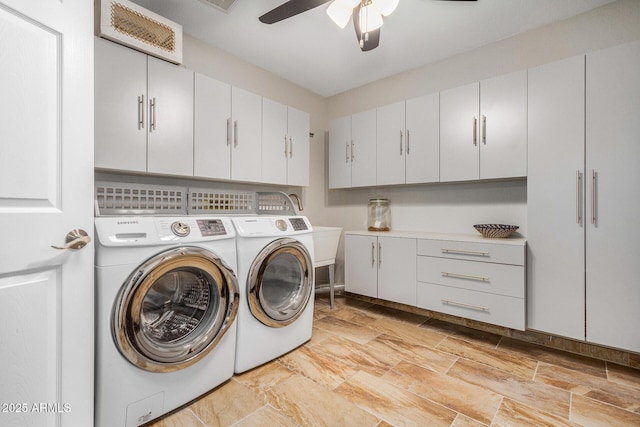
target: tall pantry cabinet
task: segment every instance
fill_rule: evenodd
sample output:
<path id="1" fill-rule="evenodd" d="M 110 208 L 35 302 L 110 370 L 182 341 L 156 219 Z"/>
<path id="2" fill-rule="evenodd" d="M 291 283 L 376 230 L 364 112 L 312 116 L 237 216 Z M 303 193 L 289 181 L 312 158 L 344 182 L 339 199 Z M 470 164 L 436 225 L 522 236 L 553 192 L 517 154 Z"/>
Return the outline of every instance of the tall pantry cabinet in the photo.
<path id="1" fill-rule="evenodd" d="M 528 327 L 593 343 L 640 352 L 640 309 L 640 288 L 638 280 L 640 273 L 640 229 L 635 224 L 640 216 L 640 200 L 636 186 L 640 181 L 638 162 L 640 158 L 640 121 L 636 120 L 640 107 L 640 83 L 636 75 L 640 66 L 640 41 L 541 66 L 529 71 L 529 160 L 528 193 Z"/>

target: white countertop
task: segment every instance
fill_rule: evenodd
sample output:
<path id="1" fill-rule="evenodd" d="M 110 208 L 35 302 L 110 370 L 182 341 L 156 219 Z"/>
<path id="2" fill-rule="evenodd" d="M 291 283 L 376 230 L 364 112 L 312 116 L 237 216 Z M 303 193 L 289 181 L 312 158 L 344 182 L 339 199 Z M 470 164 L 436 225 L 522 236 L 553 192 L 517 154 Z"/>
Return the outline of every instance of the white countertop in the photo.
<path id="1" fill-rule="evenodd" d="M 372 232 L 365 230 L 347 230 L 344 234 L 357 235 L 382 236 L 392 237 L 424 239 L 453 241 L 472 242 L 478 242 L 490 244 L 513 245 L 521 246 L 526 245 L 526 238 L 522 237 L 498 238 L 486 238 L 477 233 L 473 234 L 441 233 L 433 232 L 411 231 L 394 230 L 383 232 Z"/>

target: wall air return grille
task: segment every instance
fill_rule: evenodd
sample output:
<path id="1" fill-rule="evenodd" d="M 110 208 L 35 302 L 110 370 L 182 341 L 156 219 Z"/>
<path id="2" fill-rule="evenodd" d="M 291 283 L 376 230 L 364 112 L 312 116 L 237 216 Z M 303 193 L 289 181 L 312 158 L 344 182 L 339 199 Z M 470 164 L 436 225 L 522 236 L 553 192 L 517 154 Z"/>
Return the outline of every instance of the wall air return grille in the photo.
<path id="1" fill-rule="evenodd" d="M 101 0 L 100 10 L 98 35 L 152 55 L 178 64 L 182 63 L 182 26 L 139 6 L 127 0 Z"/>

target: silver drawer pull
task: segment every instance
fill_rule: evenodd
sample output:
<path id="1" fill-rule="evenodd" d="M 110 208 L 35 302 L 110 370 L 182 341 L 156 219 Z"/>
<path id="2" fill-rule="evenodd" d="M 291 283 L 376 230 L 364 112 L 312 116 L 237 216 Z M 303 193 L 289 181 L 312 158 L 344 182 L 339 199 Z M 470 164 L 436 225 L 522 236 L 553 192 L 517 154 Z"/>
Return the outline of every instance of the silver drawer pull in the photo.
<path id="1" fill-rule="evenodd" d="M 442 276 L 447 277 L 466 279 L 479 281 L 488 282 L 491 280 L 487 277 L 478 276 L 461 274 L 456 273 L 442 272 Z"/>
<path id="2" fill-rule="evenodd" d="M 476 310 L 486 312 L 490 312 L 489 307 L 463 303 L 445 299 L 441 300 L 442 304 L 457 306 L 465 308 L 468 308 Z"/>
<path id="3" fill-rule="evenodd" d="M 479 256 L 490 256 L 490 252 L 476 251 L 459 250 L 455 249 L 448 249 L 442 248 L 441 250 L 443 253 L 450 254 L 468 255 Z"/>

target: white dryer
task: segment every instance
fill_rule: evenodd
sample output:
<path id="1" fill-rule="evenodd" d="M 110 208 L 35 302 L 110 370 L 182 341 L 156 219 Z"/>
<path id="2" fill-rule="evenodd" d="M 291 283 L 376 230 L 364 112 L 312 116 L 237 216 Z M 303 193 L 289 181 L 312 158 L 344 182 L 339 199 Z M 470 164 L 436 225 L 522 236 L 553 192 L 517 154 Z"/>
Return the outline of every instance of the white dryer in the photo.
<path id="1" fill-rule="evenodd" d="M 236 321 L 239 297 L 236 267 L 235 231 L 229 218 L 197 217 L 129 217 L 96 217 L 96 334 L 95 427 L 128 427 L 139 426 L 184 404 L 216 387 L 233 376 L 235 355 Z"/>
<path id="2" fill-rule="evenodd" d="M 282 217 L 257 216 L 253 217 L 232 217 L 236 231 L 236 239 L 240 296 L 237 321 L 235 372 L 240 373 L 275 359 L 303 344 L 311 338 L 313 321 L 314 289 L 313 245 L 312 228 L 306 217 L 298 216 Z"/>

